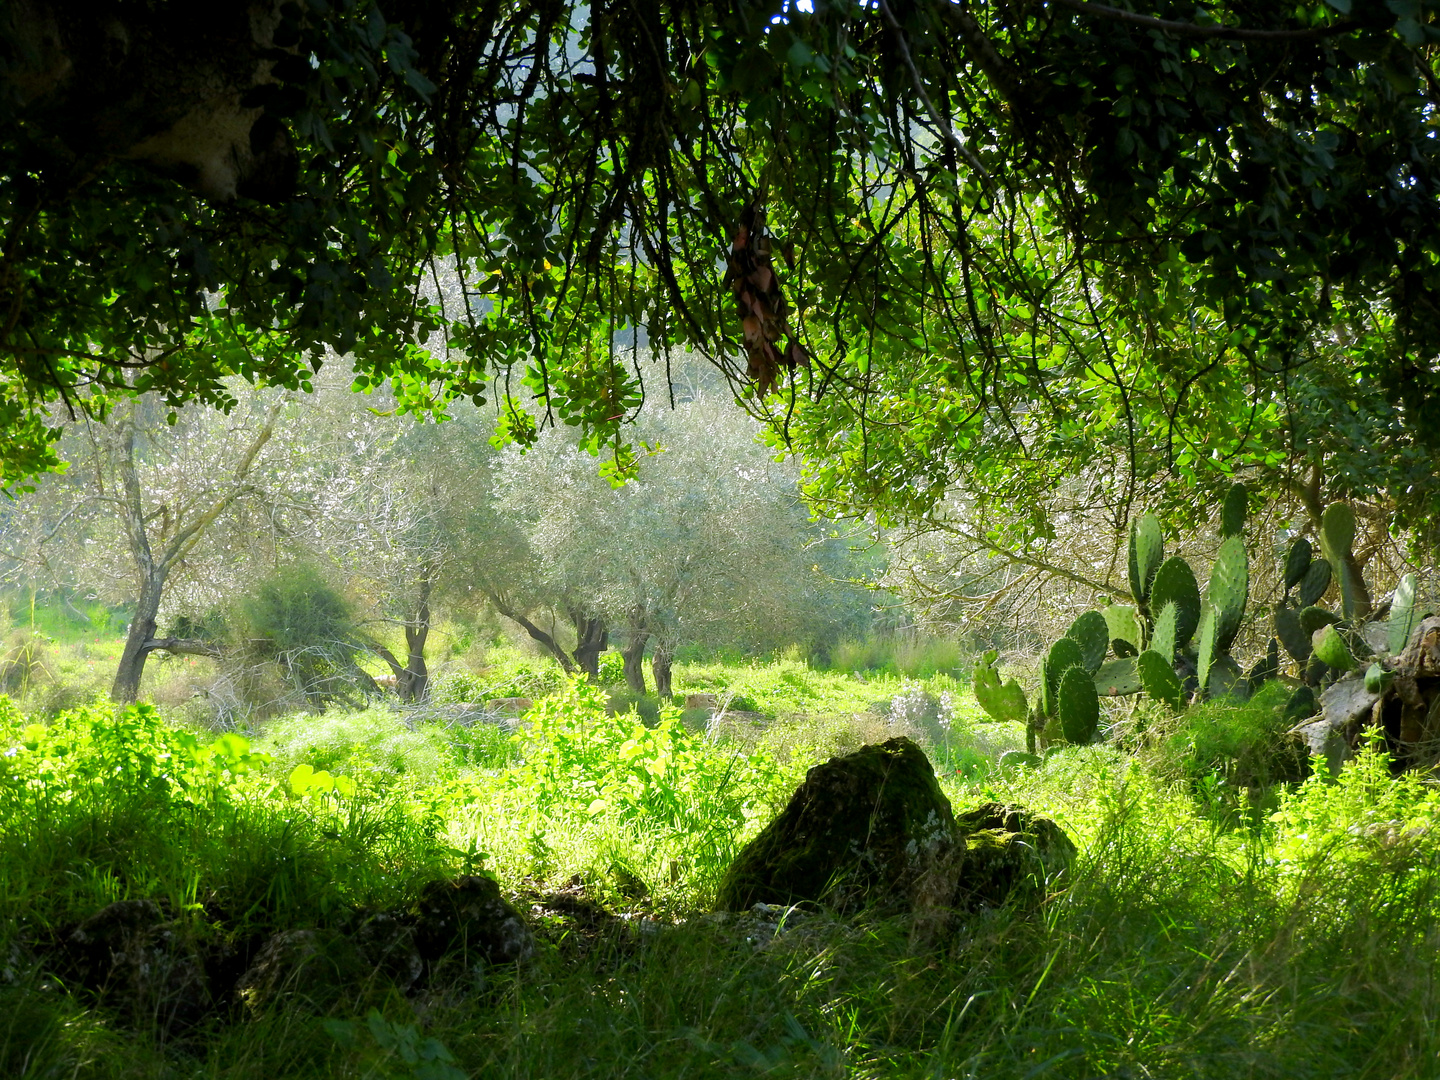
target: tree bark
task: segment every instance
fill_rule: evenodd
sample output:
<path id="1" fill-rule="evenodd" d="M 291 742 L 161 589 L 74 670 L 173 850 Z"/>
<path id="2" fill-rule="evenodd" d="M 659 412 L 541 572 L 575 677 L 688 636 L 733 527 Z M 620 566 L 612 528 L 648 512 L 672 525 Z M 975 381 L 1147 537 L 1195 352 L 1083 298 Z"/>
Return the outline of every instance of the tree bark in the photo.
<path id="1" fill-rule="evenodd" d="M 628 634 L 625 646 L 622 650 L 624 676 L 628 687 L 632 690 L 643 695 L 647 690 L 643 664 L 644 654 L 650 635 L 643 629 L 632 627 Z"/>
<path id="2" fill-rule="evenodd" d="M 405 668 L 397 674 L 397 692 L 401 700 L 408 703 L 421 703 L 428 695 L 428 671 L 424 654 L 430 626 L 430 610 L 428 602 L 432 587 L 431 575 L 427 567 L 421 582 L 419 601 L 415 618 L 404 625 L 408 658 Z"/>
<path id="3" fill-rule="evenodd" d="M 652 672 L 655 681 L 657 695 L 662 699 L 662 703 L 672 695 L 672 668 L 673 656 L 670 648 L 657 644 L 652 655 Z"/>
<path id="4" fill-rule="evenodd" d="M 579 608 L 572 608 L 569 614 L 576 628 L 577 644 L 572 655 L 578 668 L 592 679 L 598 678 L 598 668 L 599 656 L 608 647 L 608 629 L 603 620 L 590 614 Z"/>
<path id="5" fill-rule="evenodd" d="M 567 674 L 574 674 L 576 670 L 574 662 L 553 637 L 530 620 L 500 593 L 485 589 L 486 595 L 499 614 L 519 624 L 531 637 L 545 648 L 557 661 Z"/>
<path id="6" fill-rule="evenodd" d="M 177 522 L 176 532 L 157 557 L 152 550 L 145 518 L 143 497 L 135 464 L 135 403 L 131 403 L 114 421 L 111 451 L 120 482 L 116 495 L 121 522 L 135 566 L 140 592 L 110 696 L 114 701 L 125 704 L 136 700 L 146 660 L 151 650 L 170 647 L 155 639 L 156 619 L 169 571 L 192 550 L 206 529 L 247 490 L 248 476 L 257 456 L 271 437 L 286 398 L 278 398 L 266 414 L 265 421 L 236 466 L 227 489 L 187 523 Z M 183 639 L 164 639 L 173 643 Z"/>
<path id="7" fill-rule="evenodd" d="M 144 549 L 146 564 L 141 568 L 142 577 L 141 588 L 134 615 L 130 622 L 125 643 L 111 692 L 112 700 L 122 703 L 134 702 L 137 698 L 145 664 L 149 654 L 156 647 L 153 642 L 156 626 L 156 619 L 166 576 L 166 568 L 156 568 L 148 558 L 149 552 L 147 544 Z"/>

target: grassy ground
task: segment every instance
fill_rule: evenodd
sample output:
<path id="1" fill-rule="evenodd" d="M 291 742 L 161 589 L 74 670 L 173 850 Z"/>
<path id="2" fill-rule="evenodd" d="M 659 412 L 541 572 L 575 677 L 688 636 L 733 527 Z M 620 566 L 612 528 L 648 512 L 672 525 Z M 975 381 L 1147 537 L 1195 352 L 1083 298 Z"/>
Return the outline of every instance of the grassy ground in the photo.
<path id="1" fill-rule="evenodd" d="M 1268 703 L 1230 712 L 1214 706 L 1190 721 L 1127 720 L 1128 752 L 1102 746 L 1057 752 L 1040 769 L 1000 773 L 992 763 L 1021 733 L 981 721 L 965 690 L 947 676 L 923 681 L 815 672 L 794 661 L 770 665 L 680 667 L 675 689 L 734 693 L 775 721 L 705 737 L 671 712 L 655 727 L 607 712 L 605 697 L 581 685 L 545 701 L 514 740 L 498 729 L 412 721 L 388 709 L 283 718 L 244 739 L 172 725 L 163 711 L 75 711 L 41 726 L 12 708 L 0 725 L 0 1076 L 193 1078 L 724 1077 L 1432 1077 L 1440 1074 L 1440 996 L 1436 985 L 1440 799 L 1425 779 L 1392 780 L 1383 759 L 1368 757 L 1333 783 L 1320 776 L 1246 795 L 1232 766 L 1274 734 Z M 1078 842 L 1082 855 L 1036 913 L 990 911 L 940 941 L 915 942 L 902 920 L 813 918 L 775 936 L 704 916 L 721 871 L 817 759 L 899 731 L 924 739 L 952 804 L 1014 801 L 1055 817 Z M 427 878 L 480 869 L 494 873 L 538 927 L 538 955 L 516 968 L 442 972 L 416 997 L 363 987 L 321 1012 L 293 1007 L 246 1019 L 225 1014 L 169 1042 L 57 977 L 40 962 L 76 922 L 116 898 L 152 898 L 216 951 L 288 926 L 343 926 L 356 912 L 401 904 Z M 347 783 L 309 785 L 302 764 Z"/>

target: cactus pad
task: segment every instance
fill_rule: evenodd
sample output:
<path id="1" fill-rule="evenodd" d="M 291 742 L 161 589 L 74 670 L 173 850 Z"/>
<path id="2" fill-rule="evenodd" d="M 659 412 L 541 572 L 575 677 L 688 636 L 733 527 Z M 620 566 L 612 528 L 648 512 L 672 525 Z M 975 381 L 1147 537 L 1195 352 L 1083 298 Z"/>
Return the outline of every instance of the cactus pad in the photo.
<path id="1" fill-rule="evenodd" d="M 1312 559 L 1300 582 L 1299 597 L 1302 608 L 1312 606 L 1317 603 L 1327 590 L 1330 584 L 1332 575 L 1331 565 L 1327 559 Z"/>
<path id="2" fill-rule="evenodd" d="M 1370 665 L 1365 674 L 1364 681 L 1367 692 L 1378 695 L 1385 693 L 1394 682 L 1394 672 L 1386 668 L 1382 664 L 1375 662 Z"/>
<path id="3" fill-rule="evenodd" d="M 1299 613 L 1287 603 L 1282 602 L 1274 608 L 1273 624 L 1275 635 L 1293 659 L 1302 664 L 1310 657 L 1312 649 L 1309 635 L 1303 632 L 1299 619 Z"/>
<path id="4" fill-rule="evenodd" d="M 1077 618 L 1067 631 L 1066 636 L 1075 641 L 1080 647 L 1083 667 L 1093 675 L 1102 665 L 1109 647 L 1110 637 L 1108 625 L 1104 615 L 1097 611 L 1088 611 Z"/>
<path id="5" fill-rule="evenodd" d="M 1315 633 L 1313 640 L 1314 655 L 1329 667 L 1342 672 L 1351 670 L 1357 666 L 1357 662 L 1340 631 L 1333 625 L 1326 625 Z"/>
<path id="6" fill-rule="evenodd" d="M 1002 683 L 1000 674 L 994 666 L 998 654 L 993 649 L 984 655 L 974 669 L 972 680 L 974 693 L 978 703 L 987 714 L 996 720 L 1024 723 L 1028 712 L 1028 704 L 1023 690 L 1013 678 Z"/>
<path id="7" fill-rule="evenodd" d="M 1151 583 L 1163 559 L 1163 538 L 1158 520 L 1147 511 L 1132 523 L 1129 547 L 1129 582 L 1132 594 L 1137 604 L 1143 606 L 1150 594 Z"/>
<path id="8" fill-rule="evenodd" d="M 1156 618 L 1149 649 L 1157 653 L 1169 663 L 1173 661 L 1176 642 L 1177 606 L 1173 600 L 1166 602 Z"/>
<path id="9" fill-rule="evenodd" d="M 1299 614 L 1298 619 L 1302 632 L 1309 637 L 1313 637 L 1316 631 L 1327 625 L 1332 625 L 1341 621 L 1338 616 L 1324 608 L 1314 606 L 1303 609 Z"/>
<path id="10" fill-rule="evenodd" d="M 1098 730 L 1099 716 L 1099 703 L 1095 682 L 1082 665 L 1074 665 L 1067 669 L 1060 680 L 1057 693 L 1057 712 L 1061 730 L 1067 742 L 1078 745 L 1084 745 L 1093 741 Z"/>
<path id="11" fill-rule="evenodd" d="M 1205 692 L 1209 677 L 1210 670 L 1214 663 L 1217 655 L 1216 642 L 1216 628 L 1217 618 L 1214 606 L 1207 601 L 1204 606 L 1200 621 L 1197 655 L 1197 681 L 1200 694 Z"/>
<path id="12" fill-rule="evenodd" d="M 1413 573 L 1407 573 L 1402 577 L 1393 594 L 1387 630 L 1387 645 L 1389 653 L 1397 655 L 1404 650 L 1415 627 L 1419 621 L 1415 604 L 1416 578 Z"/>
<path id="13" fill-rule="evenodd" d="M 1334 503 L 1327 507 L 1323 514 L 1320 532 L 1322 551 L 1326 559 L 1334 565 L 1339 565 L 1351 551 L 1355 535 L 1356 521 L 1353 509 L 1347 503 Z"/>
<path id="14" fill-rule="evenodd" d="M 1302 580 L 1310 566 L 1313 555 L 1313 549 L 1308 539 L 1299 536 L 1292 545 L 1287 556 L 1284 574 L 1284 587 L 1287 592 Z"/>
<path id="15" fill-rule="evenodd" d="M 1151 612 L 1159 612 L 1167 603 L 1174 602 L 1176 609 L 1175 648 L 1184 648 L 1194 634 L 1200 616 L 1201 600 L 1198 584 L 1188 563 L 1182 558 L 1175 556 L 1165 561 L 1156 574 L 1151 592 L 1150 607 Z"/>
<path id="16" fill-rule="evenodd" d="M 1208 684 L 1208 696 L 1212 698 L 1228 698 L 1234 701 L 1246 701 L 1250 696 L 1251 691 L 1249 682 L 1245 674 L 1230 654 L 1222 653 L 1217 656 L 1209 671 Z"/>
<path id="17" fill-rule="evenodd" d="M 1221 534 L 1225 537 L 1239 536 L 1243 531 L 1247 512 L 1248 492 L 1244 483 L 1236 482 L 1230 488 L 1225 496 L 1221 517 Z"/>
<path id="18" fill-rule="evenodd" d="M 1095 675 L 1094 679 L 1099 695 L 1107 697 L 1126 696 L 1139 693 L 1143 688 L 1138 669 L 1136 656 L 1132 656 L 1115 660 L 1105 663 Z"/>
<path id="19" fill-rule="evenodd" d="M 1060 682 L 1067 669 L 1073 666 L 1079 666 L 1084 670 L 1083 659 L 1079 644 L 1069 637 L 1061 637 L 1051 647 L 1045 659 L 1042 669 L 1042 690 L 1041 711 L 1044 715 L 1052 717 L 1056 715 L 1056 696 Z"/>
<path id="20" fill-rule="evenodd" d="M 1221 544 L 1207 590 L 1209 600 L 1216 612 L 1216 654 L 1228 652 L 1239 630 L 1244 613 L 1248 594 L 1248 558 L 1241 536 L 1230 536 Z"/>
<path id="21" fill-rule="evenodd" d="M 1133 656 L 1138 654 L 1143 638 L 1135 608 L 1125 605 L 1112 605 L 1104 609 L 1102 613 L 1106 621 L 1111 642 L 1111 647 L 1117 657 Z"/>
<path id="22" fill-rule="evenodd" d="M 1138 658 L 1137 665 L 1146 693 L 1152 698 L 1165 704 L 1177 711 L 1183 710 L 1185 703 L 1185 696 L 1181 681 L 1171 665 L 1162 655 L 1146 649 Z"/>

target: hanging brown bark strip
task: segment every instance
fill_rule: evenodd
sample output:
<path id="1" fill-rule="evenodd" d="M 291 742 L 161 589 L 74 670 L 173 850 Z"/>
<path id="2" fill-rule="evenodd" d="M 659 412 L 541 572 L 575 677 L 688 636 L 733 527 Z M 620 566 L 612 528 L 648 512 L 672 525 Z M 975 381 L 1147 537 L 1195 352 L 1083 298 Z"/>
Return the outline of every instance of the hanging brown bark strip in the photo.
<path id="1" fill-rule="evenodd" d="M 760 394 L 765 396 L 774 388 L 781 366 L 793 371 L 797 364 L 809 367 L 809 355 L 790 330 L 788 323 L 789 309 L 772 262 L 772 238 L 766 233 L 763 206 L 756 200 L 746 206 L 736 230 L 729 255 L 725 284 L 734 292 L 742 324 L 743 340 L 748 362 L 747 377 L 756 383 Z M 782 337 L 788 339 L 783 349 L 778 345 Z"/>

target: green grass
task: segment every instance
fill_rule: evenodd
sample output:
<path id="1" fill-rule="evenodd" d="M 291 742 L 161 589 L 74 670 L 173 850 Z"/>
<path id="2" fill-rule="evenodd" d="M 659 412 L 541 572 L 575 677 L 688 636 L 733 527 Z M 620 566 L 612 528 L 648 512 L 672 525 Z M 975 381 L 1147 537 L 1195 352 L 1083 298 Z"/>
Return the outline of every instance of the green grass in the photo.
<path id="1" fill-rule="evenodd" d="M 1275 737 L 1269 701 L 1193 711 L 1132 755 L 1105 746 L 1058 751 L 1033 771 L 989 767 L 1021 733 L 985 722 L 953 680 L 865 682 L 786 664 L 680 667 L 679 686 L 750 694 L 778 720 L 745 738 L 690 733 L 668 713 L 654 727 L 606 712 L 604 699 L 582 686 L 546 702 L 516 738 L 477 755 L 444 726 L 408 726 L 386 710 L 274 720 L 249 745 L 166 723 L 151 711 L 69 713 L 40 731 L 16 711 L 0 712 L 0 1075 L 28 1078 L 513 1077 L 1434 1077 L 1440 1070 L 1440 992 L 1437 988 L 1440 796 L 1423 777 L 1392 778 L 1384 758 L 1370 753 L 1340 775 L 1269 788 L 1264 811 L 1237 816 L 1216 801 L 1213 788 L 1255 779 L 1224 764 Z M 766 944 L 734 922 L 703 915 L 728 857 L 764 823 L 814 761 L 892 730 L 870 706 L 900 696 L 906 713 L 950 693 L 950 726 L 930 749 L 945 791 L 958 808 L 993 799 L 1021 803 L 1057 819 L 1078 842 L 1082 856 L 1033 916 L 1005 910 L 975 917 L 940 941 L 915 942 L 902 920 L 811 918 Z M 34 958 L 70 925 L 116 897 L 153 897 L 207 940 L 252 938 L 279 926 L 338 925 L 358 909 L 399 904 L 426 877 L 484 865 L 529 906 L 541 940 L 537 957 L 516 969 L 449 970 L 413 1000 L 382 992 L 323 1016 L 290 1009 L 242 1023 L 223 1017 L 179 1043 L 162 1043 L 35 971 Z M 647 918 L 584 920 L 545 899 L 577 879 L 592 900 Z M 298 763 L 351 777 L 354 795 L 298 794 L 287 781 Z"/>

